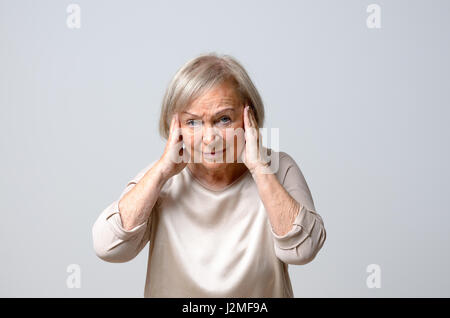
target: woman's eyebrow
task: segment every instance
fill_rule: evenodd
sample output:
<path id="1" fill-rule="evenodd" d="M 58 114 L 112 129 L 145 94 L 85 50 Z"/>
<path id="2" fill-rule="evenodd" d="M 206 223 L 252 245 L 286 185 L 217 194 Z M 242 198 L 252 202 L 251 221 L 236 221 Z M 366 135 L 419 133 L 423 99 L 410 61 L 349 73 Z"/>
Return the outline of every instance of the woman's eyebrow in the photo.
<path id="1" fill-rule="evenodd" d="M 229 110 L 233 111 L 234 113 L 235 109 L 230 107 L 231 108 L 227 108 L 220 111 L 215 114 L 214 116 L 217 116 Z"/>
<path id="2" fill-rule="evenodd" d="M 230 107 L 231 108 L 226 108 L 216 113 L 214 116 L 217 116 L 227 111 L 232 110 L 230 111 L 235 111 L 235 109 Z M 181 112 L 184 113 L 185 113 L 195 117 L 201 117 L 195 114 L 190 113 L 186 111 Z"/>

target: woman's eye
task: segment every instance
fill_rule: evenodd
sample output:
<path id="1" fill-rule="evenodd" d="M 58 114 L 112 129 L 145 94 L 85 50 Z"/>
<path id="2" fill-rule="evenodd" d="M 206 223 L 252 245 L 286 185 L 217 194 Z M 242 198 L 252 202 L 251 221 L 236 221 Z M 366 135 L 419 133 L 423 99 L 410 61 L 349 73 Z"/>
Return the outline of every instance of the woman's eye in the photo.
<path id="1" fill-rule="evenodd" d="M 191 127 L 194 127 L 200 125 L 201 125 L 201 120 L 187 120 L 185 124 Z M 217 121 L 221 124 L 227 124 L 231 122 L 231 119 L 227 116 L 223 116 L 225 117 L 222 117 Z"/>
<path id="2" fill-rule="evenodd" d="M 189 120 L 185 123 L 189 126 L 195 126 L 200 124 L 200 121 L 193 120 Z"/>
<path id="3" fill-rule="evenodd" d="M 220 123 L 224 123 L 225 124 L 230 122 L 231 121 L 229 117 L 225 116 L 220 119 Z"/>

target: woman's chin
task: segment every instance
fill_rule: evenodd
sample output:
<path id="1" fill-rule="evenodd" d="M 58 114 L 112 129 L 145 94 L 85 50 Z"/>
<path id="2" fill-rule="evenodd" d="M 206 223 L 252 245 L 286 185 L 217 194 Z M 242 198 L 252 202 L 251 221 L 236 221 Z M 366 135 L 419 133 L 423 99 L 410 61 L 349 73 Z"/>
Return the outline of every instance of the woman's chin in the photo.
<path id="1" fill-rule="evenodd" d="M 216 168 L 223 168 L 224 164 L 234 163 L 234 158 L 227 158 L 227 153 L 222 151 L 223 152 L 212 154 L 204 154 L 200 152 L 194 154 L 196 155 L 195 160 L 192 161 L 192 163 L 200 163 L 206 167 L 213 169 Z"/>
<path id="2" fill-rule="evenodd" d="M 221 153 L 213 154 L 202 154 L 202 164 L 210 169 L 218 168 L 222 168 L 227 162 L 226 161 L 226 156 L 224 160 L 224 154 L 222 151 Z"/>
<path id="3" fill-rule="evenodd" d="M 223 167 L 224 164 L 226 164 L 226 161 L 220 158 L 209 158 L 203 157 L 202 159 L 202 163 L 203 165 L 208 167 L 211 168 L 218 167 L 216 168 Z"/>

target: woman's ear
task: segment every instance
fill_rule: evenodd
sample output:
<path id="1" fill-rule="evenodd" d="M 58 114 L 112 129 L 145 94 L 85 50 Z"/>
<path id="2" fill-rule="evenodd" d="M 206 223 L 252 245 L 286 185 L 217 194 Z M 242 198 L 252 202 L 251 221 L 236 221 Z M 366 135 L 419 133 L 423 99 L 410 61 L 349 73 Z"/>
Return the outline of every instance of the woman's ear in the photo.
<path id="1" fill-rule="evenodd" d="M 247 104 L 245 101 L 242 106 L 242 124 L 241 128 L 244 129 L 245 132 L 245 108 Z"/>

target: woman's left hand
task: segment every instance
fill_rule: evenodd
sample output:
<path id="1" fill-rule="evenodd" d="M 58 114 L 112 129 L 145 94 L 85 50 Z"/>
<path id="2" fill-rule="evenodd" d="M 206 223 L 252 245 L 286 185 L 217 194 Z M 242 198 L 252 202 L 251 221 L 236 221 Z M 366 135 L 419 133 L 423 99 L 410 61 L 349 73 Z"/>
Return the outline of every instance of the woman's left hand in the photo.
<path id="1" fill-rule="evenodd" d="M 260 145 L 260 137 L 259 128 L 253 112 L 247 104 L 244 110 L 244 122 L 245 140 L 245 144 L 242 156 L 243 161 L 252 174 L 256 172 L 265 171 L 268 165 L 268 163 L 262 160 Z"/>

